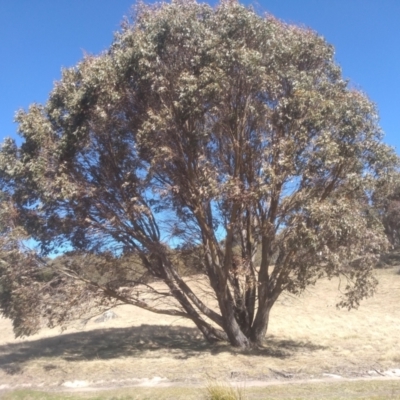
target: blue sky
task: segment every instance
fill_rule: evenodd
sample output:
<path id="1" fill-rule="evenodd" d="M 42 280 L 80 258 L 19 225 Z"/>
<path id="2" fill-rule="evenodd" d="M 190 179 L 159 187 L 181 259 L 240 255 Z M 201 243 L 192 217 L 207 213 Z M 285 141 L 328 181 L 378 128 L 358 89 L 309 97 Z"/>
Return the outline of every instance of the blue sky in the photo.
<path id="1" fill-rule="evenodd" d="M 16 125 L 12 123 L 15 111 L 20 108 L 27 108 L 31 102 L 45 102 L 55 80 L 59 79 L 61 68 L 73 66 L 82 58 L 84 52 L 97 54 L 108 47 L 124 15 L 128 14 L 133 2 L 129 0 L 0 0 L 0 140 L 7 136 L 16 137 Z M 400 0 L 260 0 L 252 3 L 259 12 L 269 12 L 287 22 L 308 26 L 324 36 L 336 49 L 336 59 L 342 67 L 344 77 L 349 78 L 353 85 L 366 93 L 378 106 L 381 118 L 381 125 L 386 135 L 384 140 L 400 153 Z"/>

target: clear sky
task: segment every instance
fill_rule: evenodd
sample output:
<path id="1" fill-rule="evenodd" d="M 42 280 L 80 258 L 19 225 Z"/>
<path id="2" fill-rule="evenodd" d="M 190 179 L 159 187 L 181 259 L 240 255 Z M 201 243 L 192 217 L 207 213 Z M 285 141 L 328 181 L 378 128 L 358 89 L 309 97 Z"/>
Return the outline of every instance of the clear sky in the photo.
<path id="1" fill-rule="evenodd" d="M 133 0 L 0 0 L 0 141 L 7 136 L 16 137 L 16 126 L 13 121 L 15 111 L 20 108 L 27 108 L 31 102 L 45 102 L 55 80 L 59 80 L 61 68 L 75 65 L 85 53 L 97 54 L 108 47 L 124 16 L 128 14 Z M 261 0 L 252 3 L 259 12 L 269 12 L 287 22 L 308 26 L 324 36 L 336 49 L 336 58 L 343 70 L 344 77 L 349 78 L 353 85 L 366 93 L 378 106 L 381 118 L 381 125 L 386 134 L 385 141 L 396 148 L 398 155 L 400 151 L 400 0 Z"/>

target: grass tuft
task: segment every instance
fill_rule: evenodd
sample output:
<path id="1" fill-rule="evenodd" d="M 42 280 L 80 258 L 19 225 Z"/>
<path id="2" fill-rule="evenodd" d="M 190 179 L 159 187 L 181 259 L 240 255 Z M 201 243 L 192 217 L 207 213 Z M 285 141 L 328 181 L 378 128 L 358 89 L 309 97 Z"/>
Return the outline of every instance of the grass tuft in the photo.
<path id="1" fill-rule="evenodd" d="M 209 380 L 206 386 L 206 400 L 246 400 L 246 396 L 243 388 L 237 387 L 233 387 L 229 384 L 213 380 Z"/>

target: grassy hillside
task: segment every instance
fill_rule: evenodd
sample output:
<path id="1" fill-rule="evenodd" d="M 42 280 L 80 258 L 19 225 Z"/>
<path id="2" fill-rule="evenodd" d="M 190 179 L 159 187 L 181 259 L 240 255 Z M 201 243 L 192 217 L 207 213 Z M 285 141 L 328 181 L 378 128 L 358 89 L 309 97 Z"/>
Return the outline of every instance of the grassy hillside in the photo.
<path id="1" fill-rule="evenodd" d="M 322 281 L 300 297 L 282 296 L 273 310 L 264 349 L 245 352 L 238 351 L 224 344 L 211 346 L 202 340 L 190 322 L 178 318 L 156 315 L 128 306 L 119 307 L 115 311 L 120 318 L 100 323 L 90 322 L 85 325 L 76 324 L 61 334 L 58 330 L 45 329 L 40 333 L 27 339 L 13 339 L 10 320 L 0 319 L 0 388 L 7 389 L 15 388 L 23 384 L 35 387 L 66 388 L 70 385 L 108 386 L 130 386 L 159 377 L 165 382 L 179 382 L 183 384 L 203 384 L 210 377 L 226 381 L 246 381 L 257 380 L 274 382 L 304 379 L 337 379 L 333 375 L 350 378 L 364 376 L 378 377 L 390 368 L 400 368 L 400 276 L 397 268 L 376 270 L 380 284 L 374 297 L 363 302 L 358 310 L 349 311 L 336 309 L 339 281 Z M 187 279 L 199 279 L 197 275 Z M 201 278 L 198 283 L 200 291 Z"/>

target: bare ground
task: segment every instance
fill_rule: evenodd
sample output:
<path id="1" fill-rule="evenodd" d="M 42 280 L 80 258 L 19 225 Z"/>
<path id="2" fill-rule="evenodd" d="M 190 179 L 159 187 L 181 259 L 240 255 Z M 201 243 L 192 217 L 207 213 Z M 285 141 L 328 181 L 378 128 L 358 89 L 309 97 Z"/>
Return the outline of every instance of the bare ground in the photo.
<path id="1" fill-rule="evenodd" d="M 338 281 L 323 281 L 300 297 L 282 296 L 273 310 L 264 349 L 245 352 L 233 349 L 226 344 L 210 345 L 204 341 L 190 322 L 183 319 L 152 314 L 129 306 L 124 306 L 114 309 L 120 318 L 100 323 L 90 322 L 84 326 L 77 324 L 61 334 L 58 330 L 43 329 L 39 334 L 23 339 L 14 339 L 10 320 L 0 319 L 0 391 L 23 387 L 57 389 L 120 387 L 138 385 L 144 386 L 163 385 L 202 385 L 209 377 L 225 381 L 239 381 L 254 385 L 317 379 L 330 380 L 356 378 L 379 378 L 400 373 L 400 276 L 397 268 L 376 271 L 380 284 L 374 297 L 363 302 L 358 311 L 337 310 L 335 306 L 339 298 Z"/>

